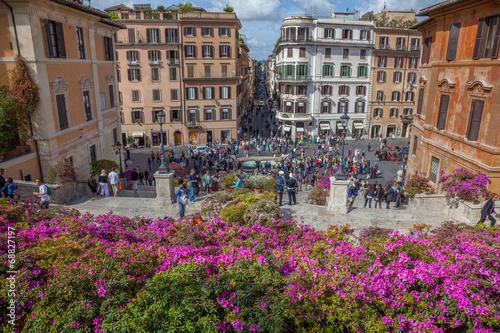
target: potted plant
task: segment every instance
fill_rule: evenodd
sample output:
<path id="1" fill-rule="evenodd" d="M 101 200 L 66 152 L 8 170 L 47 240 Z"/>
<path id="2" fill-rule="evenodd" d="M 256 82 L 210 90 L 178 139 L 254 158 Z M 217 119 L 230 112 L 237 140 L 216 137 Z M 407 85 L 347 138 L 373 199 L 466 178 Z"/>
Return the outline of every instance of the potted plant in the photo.
<path id="1" fill-rule="evenodd" d="M 261 193 L 264 187 L 267 180 L 267 177 L 263 175 L 259 174 L 255 174 L 248 177 L 247 182 L 250 182 L 247 186 L 254 189 L 256 193 Z"/>

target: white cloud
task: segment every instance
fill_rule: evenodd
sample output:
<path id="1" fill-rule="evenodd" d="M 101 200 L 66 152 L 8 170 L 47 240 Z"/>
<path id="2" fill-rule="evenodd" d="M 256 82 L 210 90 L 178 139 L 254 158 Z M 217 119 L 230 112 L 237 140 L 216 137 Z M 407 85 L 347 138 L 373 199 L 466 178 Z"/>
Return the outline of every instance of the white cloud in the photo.
<path id="1" fill-rule="evenodd" d="M 387 11 L 409 10 L 413 9 L 417 12 L 421 9 L 436 3 L 436 0 L 407 0 L 403 1 L 399 0 L 369 0 L 360 2 L 360 4 L 356 6 L 356 9 L 360 10 L 361 15 L 369 11 L 373 11 L 376 13 L 382 12 L 385 3 Z"/>
<path id="2" fill-rule="evenodd" d="M 263 20 L 274 19 L 279 18 L 279 13 L 277 10 L 280 5 L 280 1 L 278 0 L 211 0 L 212 5 L 220 10 L 221 10 L 227 5 L 233 7 L 236 14 L 240 20 Z"/>

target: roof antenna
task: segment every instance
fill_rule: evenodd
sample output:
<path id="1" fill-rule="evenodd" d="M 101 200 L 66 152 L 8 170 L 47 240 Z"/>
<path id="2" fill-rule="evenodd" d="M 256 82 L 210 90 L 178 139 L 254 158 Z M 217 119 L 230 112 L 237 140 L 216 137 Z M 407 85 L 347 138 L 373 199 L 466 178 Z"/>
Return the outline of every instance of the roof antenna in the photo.
<path id="1" fill-rule="evenodd" d="M 386 1 L 384 1 L 384 6 L 382 12 L 387 12 Z"/>

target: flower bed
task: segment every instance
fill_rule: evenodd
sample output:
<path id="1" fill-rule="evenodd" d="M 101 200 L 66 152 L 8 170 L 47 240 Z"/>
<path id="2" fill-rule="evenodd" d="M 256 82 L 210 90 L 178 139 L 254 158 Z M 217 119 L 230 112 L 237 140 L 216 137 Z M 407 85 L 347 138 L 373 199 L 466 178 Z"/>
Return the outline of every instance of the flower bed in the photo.
<path id="1" fill-rule="evenodd" d="M 387 230 L 368 230 L 359 237 L 359 246 L 349 226 L 332 226 L 325 232 L 282 219 L 253 224 L 224 222 L 219 217 L 193 224 L 192 218 L 156 220 L 132 219 L 109 214 L 96 216 L 68 211 L 40 210 L 26 199 L 13 203 L 2 199 L 0 203 L 1 272 L 0 287 L 8 291 L 7 227 L 15 229 L 16 253 L 16 298 L 11 298 L 3 291 L 0 298 L 1 319 L 7 318 L 7 301 L 16 300 L 14 329 L 5 319 L 0 322 L 1 329 L 23 332 L 123 332 L 157 332 L 166 330 L 188 332 L 447 332 L 453 331 L 496 332 L 500 331 L 500 247 L 500 230 L 496 228 L 476 228 L 448 223 L 433 231 L 423 227 L 410 235 Z"/>

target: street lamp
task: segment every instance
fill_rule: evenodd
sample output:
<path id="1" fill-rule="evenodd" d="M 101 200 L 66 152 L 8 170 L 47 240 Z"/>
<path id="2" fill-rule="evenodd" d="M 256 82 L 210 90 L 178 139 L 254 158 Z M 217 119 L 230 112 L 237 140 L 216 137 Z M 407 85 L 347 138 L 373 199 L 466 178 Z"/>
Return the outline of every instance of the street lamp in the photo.
<path id="1" fill-rule="evenodd" d="M 121 154 L 121 144 L 120 142 L 116 142 L 115 147 L 119 148 L 118 149 L 119 158 L 120 164 L 120 169 L 123 173 L 122 161 Z"/>
<path id="2" fill-rule="evenodd" d="M 350 118 L 347 114 L 348 113 L 344 113 L 341 117 L 341 118 L 343 129 L 342 136 L 343 134 L 342 145 L 342 151 L 341 160 L 339 164 L 339 168 L 337 172 L 337 180 L 346 180 L 345 178 L 344 165 L 344 154 L 345 140 L 348 122 Z"/>
<path id="3" fill-rule="evenodd" d="M 160 175 L 161 174 L 165 174 L 169 171 L 168 170 L 167 166 L 165 165 L 164 148 L 162 126 L 165 122 L 165 113 L 161 110 L 157 115 L 158 122 L 160 125 L 161 146 L 161 151 L 162 149 L 161 156 L 161 164 L 158 170 Z"/>

